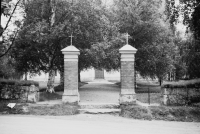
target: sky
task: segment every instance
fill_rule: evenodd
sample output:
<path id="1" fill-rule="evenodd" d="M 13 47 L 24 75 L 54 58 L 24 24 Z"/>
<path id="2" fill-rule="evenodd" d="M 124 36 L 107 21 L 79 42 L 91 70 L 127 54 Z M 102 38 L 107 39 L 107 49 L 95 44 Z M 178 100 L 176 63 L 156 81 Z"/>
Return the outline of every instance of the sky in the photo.
<path id="1" fill-rule="evenodd" d="M 184 17 L 179 17 L 180 23 L 179 22 L 176 26 L 177 30 L 178 31 L 182 34 L 179 36 L 184 37 L 186 29 L 186 26 L 182 24 L 183 18 Z M 175 6 L 178 6 L 180 4 L 180 0 L 175 0 Z"/>
<path id="2" fill-rule="evenodd" d="M 21 11 L 19 7 L 16 9 L 16 11 L 13 16 L 10 23 L 9 24 L 7 29 L 9 32 L 10 35 L 14 29 L 17 28 L 15 25 L 12 24 L 17 20 L 22 20 L 23 18 L 21 14 L 20 16 L 20 11 Z M 2 22 L 1 23 L 3 27 L 5 27 L 9 18 L 10 17 L 3 16 L 2 14 L 1 19 Z M 14 4 L 18 1 L 16 0 L 12 0 L 11 6 L 12 5 L 13 7 L 13 3 Z"/>

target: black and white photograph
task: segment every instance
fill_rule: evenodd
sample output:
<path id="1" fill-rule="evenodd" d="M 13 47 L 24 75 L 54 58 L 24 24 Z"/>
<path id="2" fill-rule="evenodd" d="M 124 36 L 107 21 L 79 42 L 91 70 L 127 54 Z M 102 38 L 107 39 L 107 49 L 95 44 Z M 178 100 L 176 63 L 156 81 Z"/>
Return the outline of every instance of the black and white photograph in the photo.
<path id="1" fill-rule="evenodd" d="M 1 0 L 0 39 L 0 134 L 200 134 L 200 0 Z"/>

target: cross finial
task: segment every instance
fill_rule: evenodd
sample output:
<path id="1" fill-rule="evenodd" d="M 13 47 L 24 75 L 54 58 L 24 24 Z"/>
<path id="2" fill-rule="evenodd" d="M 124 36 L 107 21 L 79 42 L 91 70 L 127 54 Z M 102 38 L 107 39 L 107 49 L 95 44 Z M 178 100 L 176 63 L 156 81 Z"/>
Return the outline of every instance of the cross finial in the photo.
<path id="1" fill-rule="evenodd" d="M 126 35 L 126 42 L 128 45 L 128 39 L 130 35 L 127 33 L 126 33 L 125 37 Z"/>
<path id="2" fill-rule="evenodd" d="M 69 36 L 71 39 L 71 47 L 72 45 L 72 39 L 74 36 L 73 37 L 71 33 L 71 36 Z"/>

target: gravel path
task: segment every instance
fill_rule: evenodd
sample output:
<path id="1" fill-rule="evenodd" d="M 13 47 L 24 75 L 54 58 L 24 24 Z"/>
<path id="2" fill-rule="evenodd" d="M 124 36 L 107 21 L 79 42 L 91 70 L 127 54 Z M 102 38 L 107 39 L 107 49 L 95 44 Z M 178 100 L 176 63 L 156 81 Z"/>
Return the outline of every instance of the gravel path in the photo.
<path id="1" fill-rule="evenodd" d="M 119 96 L 120 88 L 116 84 L 109 82 L 105 80 L 96 80 L 94 81 L 89 83 L 83 86 L 79 89 L 80 97 L 80 102 L 95 103 L 118 103 L 119 101 Z"/>

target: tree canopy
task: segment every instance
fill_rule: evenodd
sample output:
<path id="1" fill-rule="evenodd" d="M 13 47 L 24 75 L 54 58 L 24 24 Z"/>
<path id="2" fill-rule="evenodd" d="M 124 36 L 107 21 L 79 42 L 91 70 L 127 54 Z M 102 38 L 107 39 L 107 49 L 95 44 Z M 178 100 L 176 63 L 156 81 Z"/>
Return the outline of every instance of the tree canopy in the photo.
<path id="1" fill-rule="evenodd" d="M 185 7 L 176 7 L 173 0 L 164 2 L 163 0 L 154 0 L 150 1 L 146 0 L 114 0 L 114 4 L 107 8 L 100 0 L 77 0 L 73 1 L 59 0 L 35 0 L 22 3 L 24 19 L 19 31 L 14 42 L 15 46 L 11 52 L 11 57 L 15 59 L 16 63 L 15 66 L 18 71 L 24 73 L 31 72 L 29 73 L 51 72 L 56 70 L 63 71 L 63 56 L 60 50 L 71 44 L 69 36 L 72 34 L 74 36 L 72 44 L 80 50 L 79 63 L 79 71 L 92 67 L 109 70 L 120 68 L 120 55 L 118 51 L 125 44 L 124 33 L 128 33 L 130 35 L 129 44 L 138 49 L 136 56 L 136 71 L 145 77 L 158 78 L 162 81 L 168 72 L 171 72 L 175 69 L 182 73 L 181 78 L 184 74 L 184 70 L 186 67 L 187 72 L 194 70 L 192 74 L 198 74 L 198 70 L 193 68 L 199 68 L 199 45 L 197 45 L 199 40 L 199 14 L 198 10 L 199 6 L 193 8 L 188 8 L 188 12 L 183 12 L 185 16 L 189 15 L 190 9 L 194 9 L 191 12 L 191 17 L 188 22 L 189 27 L 194 34 L 195 40 L 192 42 L 185 42 L 178 38 L 175 33 L 175 24 L 179 15 L 180 17 L 179 11 Z M 194 53 L 195 51 L 195 56 L 190 56 Z M 189 75 L 192 77 L 199 77 L 197 76 Z M 188 46 L 186 51 L 185 46 Z"/>
<path id="2" fill-rule="evenodd" d="M 180 0 L 180 4 L 176 6 L 175 5 L 175 0 L 169 0 L 167 1 L 168 9 L 168 14 L 170 22 L 170 24 L 174 26 L 177 23 L 183 23 L 187 28 L 186 33 L 187 37 L 182 42 L 179 46 L 181 61 L 180 61 L 183 66 L 184 64 L 184 68 L 181 69 L 184 70 L 185 70 L 185 76 L 188 78 L 199 78 L 200 76 L 200 70 L 199 72 L 200 64 L 200 44 L 199 46 L 200 38 L 200 1 L 198 0 Z M 180 22 L 180 18 L 184 19 L 182 20 L 184 21 Z"/>
<path id="3" fill-rule="evenodd" d="M 172 57 L 174 53 L 174 46 L 171 33 L 168 29 L 170 25 L 164 21 L 165 17 L 162 15 L 164 11 L 162 8 L 162 1 L 156 1 L 158 0 L 150 1 L 143 0 L 139 1 L 135 1 L 123 0 L 121 1 L 116 1 L 116 6 L 115 11 L 117 15 L 117 21 L 119 22 L 118 26 L 119 28 L 119 32 L 124 33 L 128 32 L 131 37 L 129 43 L 138 50 L 136 54 L 136 70 L 143 76 L 149 76 L 153 78 L 157 77 L 162 80 L 165 75 L 173 66 L 173 61 Z"/>
<path id="4" fill-rule="evenodd" d="M 102 18 L 103 10 L 93 6 L 88 0 L 83 0 L 73 3 L 73 4 L 67 1 L 55 1 L 55 23 L 52 25 L 50 25 L 51 10 L 49 9 L 51 8 L 47 0 L 45 1 L 41 0 L 37 0 L 25 4 L 25 19 L 22 30 L 20 31 L 16 47 L 15 54 L 16 59 L 22 58 L 23 63 L 28 61 L 28 70 L 32 70 L 37 71 L 41 70 L 47 72 L 52 68 L 60 70 L 63 66 L 63 60 L 59 60 L 63 57 L 60 50 L 66 46 L 70 45 L 70 39 L 69 37 L 72 33 L 74 37 L 73 43 L 81 52 L 79 66 L 80 70 L 90 67 L 91 63 L 84 60 L 88 58 L 87 55 L 87 49 L 89 49 L 93 43 L 101 41 L 103 37 L 102 36 L 104 29 Z M 21 65 L 26 65 L 24 64 L 18 64 Z"/>

